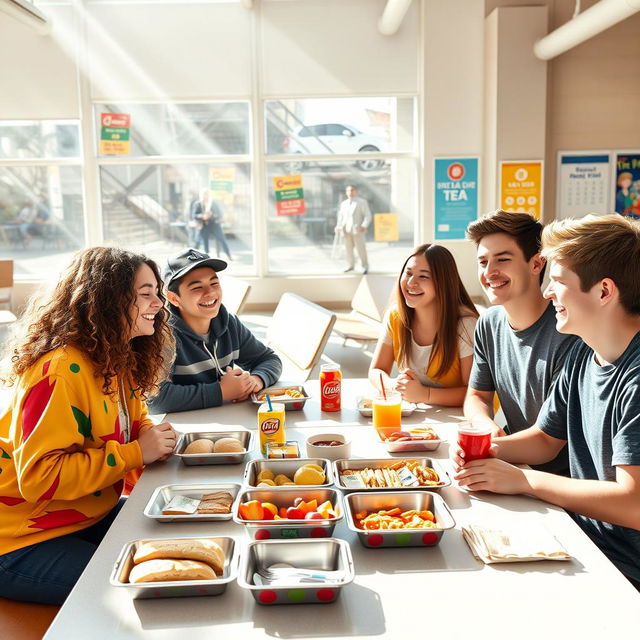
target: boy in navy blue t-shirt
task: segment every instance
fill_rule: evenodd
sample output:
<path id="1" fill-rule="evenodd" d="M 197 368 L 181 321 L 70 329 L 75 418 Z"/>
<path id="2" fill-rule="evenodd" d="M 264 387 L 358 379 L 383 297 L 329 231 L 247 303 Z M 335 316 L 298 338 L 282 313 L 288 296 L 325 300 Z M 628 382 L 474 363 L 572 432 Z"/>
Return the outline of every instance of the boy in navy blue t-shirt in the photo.
<path id="1" fill-rule="evenodd" d="M 535 425 L 524 431 L 494 440 L 493 458 L 464 463 L 462 452 L 457 448 L 453 455 L 459 484 L 469 489 L 511 494 L 530 494 L 571 511 L 579 525 L 633 584 L 640 589 L 640 280 L 634 267 L 640 264 L 640 225 L 617 215 L 597 217 L 589 215 L 579 220 L 566 220 L 550 224 L 543 232 L 543 254 L 550 262 L 550 282 L 544 295 L 554 303 L 558 332 L 578 335 L 584 342 L 577 342 L 568 354 L 560 374 L 541 410 Z M 566 478 L 535 470 L 518 468 L 509 463 L 539 464 L 553 458 L 566 442 L 568 446 L 571 478 Z"/>

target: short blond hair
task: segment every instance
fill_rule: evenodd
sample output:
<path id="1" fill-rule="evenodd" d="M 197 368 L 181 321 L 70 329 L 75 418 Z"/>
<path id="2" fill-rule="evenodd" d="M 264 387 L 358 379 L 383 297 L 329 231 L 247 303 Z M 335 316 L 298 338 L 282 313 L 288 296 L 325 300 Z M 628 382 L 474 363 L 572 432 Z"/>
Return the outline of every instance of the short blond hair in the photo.
<path id="1" fill-rule="evenodd" d="M 637 269 L 640 264 L 640 225 L 631 219 L 615 214 L 600 216 L 590 214 L 580 219 L 568 219 L 552 222 L 544 228 L 542 235 L 542 257 L 563 263 L 578 275 L 582 292 L 589 291 L 596 283 L 605 278 L 609 278 L 614 281 L 620 292 L 620 301 L 627 314 L 640 314 L 640 280 Z"/>

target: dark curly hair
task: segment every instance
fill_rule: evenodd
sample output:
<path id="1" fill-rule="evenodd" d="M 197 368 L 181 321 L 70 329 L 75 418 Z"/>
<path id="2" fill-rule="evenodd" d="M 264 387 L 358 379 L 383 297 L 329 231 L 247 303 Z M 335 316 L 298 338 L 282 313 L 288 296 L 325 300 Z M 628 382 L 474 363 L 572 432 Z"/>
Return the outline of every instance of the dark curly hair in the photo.
<path id="1" fill-rule="evenodd" d="M 7 370 L 0 379 L 10 385 L 49 351 L 69 345 L 74 346 L 84 352 L 95 364 L 97 375 L 103 378 L 103 393 L 108 394 L 118 393 L 111 385 L 111 379 L 116 375 L 127 376 L 134 387 L 145 397 L 156 391 L 159 383 L 167 376 L 175 345 L 162 292 L 163 285 L 157 265 L 146 256 L 111 247 L 93 247 L 78 253 L 54 289 L 42 303 L 40 294 L 33 297 L 16 331 L 6 347 Z M 158 296 L 164 305 L 154 318 L 154 334 L 129 338 L 134 321 L 129 311 L 136 298 L 134 286 L 137 271 L 144 263 L 151 268 L 158 283 Z"/>

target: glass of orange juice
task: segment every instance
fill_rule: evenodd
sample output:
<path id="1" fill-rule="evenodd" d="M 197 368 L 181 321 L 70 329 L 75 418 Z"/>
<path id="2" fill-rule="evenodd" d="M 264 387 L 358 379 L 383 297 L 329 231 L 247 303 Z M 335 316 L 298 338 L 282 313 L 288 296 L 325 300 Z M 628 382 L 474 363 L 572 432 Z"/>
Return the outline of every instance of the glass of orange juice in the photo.
<path id="1" fill-rule="evenodd" d="M 383 435 L 399 430 L 401 426 L 401 394 L 396 391 L 386 391 L 385 395 L 381 394 L 374 396 L 372 403 L 373 426 Z"/>

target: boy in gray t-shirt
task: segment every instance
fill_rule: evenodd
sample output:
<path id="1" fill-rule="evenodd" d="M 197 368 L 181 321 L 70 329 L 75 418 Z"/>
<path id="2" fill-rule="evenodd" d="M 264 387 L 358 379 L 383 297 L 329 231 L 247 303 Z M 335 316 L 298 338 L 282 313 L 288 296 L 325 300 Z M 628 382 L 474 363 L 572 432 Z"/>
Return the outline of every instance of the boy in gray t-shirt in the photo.
<path id="1" fill-rule="evenodd" d="M 493 306 L 480 317 L 475 330 L 474 360 L 464 407 L 465 416 L 475 422 L 489 422 L 494 436 L 518 432 L 533 425 L 555 379 L 566 354 L 577 337 L 558 333 L 555 326 L 555 316 L 551 303 L 544 299 L 540 287 L 546 263 L 540 256 L 542 225 L 530 215 L 521 213 L 508 213 L 500 210 L 485 216 L 468 227 L 467 236 L 477 244 L 479 280 Z M 557 458 L 540 468 L 557 473 L 568 474 L 568 456 L 563 450 Z M 498 396 L 506 421 L 506 428 L 503 432 L 494 421 L 494 392 Z"/>
<path id="2" fill-rule="evenodd" d="M 640 280 L 630 266 L 640 264 L 640 225 L 620 216 L 608 215 L 551 223 L 543 233 L 544 254 L 550 259 L 550 283 L 545 293 L 555 307 L 558 332 L 576 334 L 584 340 L 571 348 L 549 398 L 545 401 L 535 426 L 513 435 L 496 438 L 492 453 L 497 458 L 464 462 L 464 455 L 457 446 L 452 453 L 459 484 L 473 490 L 530 494 L 573 512 L 578 523 L 628 579 L 640 590 Z M 508 463 L 538 464 L 552 458 L 568 442 L 571 478 L 566 478 L 530 469 L 521 469 Z"/>

